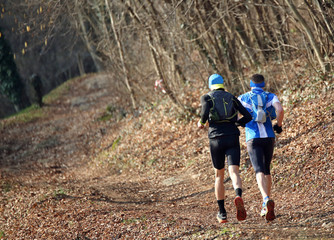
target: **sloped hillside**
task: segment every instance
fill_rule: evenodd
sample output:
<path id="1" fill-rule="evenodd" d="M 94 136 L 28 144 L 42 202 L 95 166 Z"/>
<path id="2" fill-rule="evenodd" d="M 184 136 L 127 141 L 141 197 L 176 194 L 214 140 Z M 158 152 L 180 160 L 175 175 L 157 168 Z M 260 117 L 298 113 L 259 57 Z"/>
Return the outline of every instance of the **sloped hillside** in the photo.
<path id="1" fill-rule="evenodd" d="M 235 219 L 232 201 L 235 196 L 226 171 L 226 204 L 229 222 L 221 226 L 215 219 L 217 208 L 213 192 L 214 177 L 209 156 L 207 133 L 196 128 L 197 117 L 176 111 L 162 95 L 157 95 L 158 102 L 132 114 L 117 105 L 120 101 L 106 75 L 93 75 L 72 80 L 56 97 L 48 99 L 47 105 L 28 121 L 23 121 L 19 116 L 1 121 L 0 146 L 1 180 L 0 211 L 0 236 L 4 239 L 285 239 L 330 239 L 334 236 L 333 177 L 334 160 L 333 147 L 333 76 L 331 75 L 307 85 L 296 83 L 296 89 L 287 88 L 279 97 L 283 100 L 286 112 L 284 131 L 278 138 L 273 164 L 274 187 L 273 196 L 276 202 L 277 219 L 269 225 L 259 216 L 261 197 L 257 189 L 253 172 L 243 142 L 241 172 L 244 188 L 244 199 L 248 216 L 247 221 L 239 222 Z M 199 107 L 199 97 L 203 92 L 195 91 L 189 100 L 193 102 L 194 107 Z M 244 134 L 240 137 L 244 143 Z"/>

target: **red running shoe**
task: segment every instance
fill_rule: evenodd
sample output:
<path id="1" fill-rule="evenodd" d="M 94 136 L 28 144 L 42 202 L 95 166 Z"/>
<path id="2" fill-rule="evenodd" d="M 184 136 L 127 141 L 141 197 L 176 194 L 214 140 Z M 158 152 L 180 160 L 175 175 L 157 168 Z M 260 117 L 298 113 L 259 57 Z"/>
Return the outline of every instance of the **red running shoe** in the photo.
<path id="1" fill-rule="evenodd" d="M 238 221 L 242 221 L 246 219 L 247 215 L 246 210 L 245 210 L 243 201 L 241 197 L 237 196 L 234 200 L 234 203 L 236 207 L 237 211 L 237 217 Z"/>

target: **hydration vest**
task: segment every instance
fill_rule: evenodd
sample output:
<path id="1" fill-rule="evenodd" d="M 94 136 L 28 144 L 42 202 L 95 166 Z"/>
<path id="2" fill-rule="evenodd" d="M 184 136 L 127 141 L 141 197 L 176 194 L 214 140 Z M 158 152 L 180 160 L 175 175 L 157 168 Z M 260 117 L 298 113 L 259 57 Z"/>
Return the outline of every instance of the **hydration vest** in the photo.
<path id="1" fill-rule="evenodd" d="M 276 113 L 274 107 L 271 106 L 267 109 L 266 105 L 268 96 L 268 94 L 267 92 L 263 92 L 259 94 L 258 94 L 251 92 L 250 95 L 250 99 L 252 103 L 252 110 L 250 113 L 252 116 L 253 120 L 260 123 L 264 123 L 267 121 L 267 117 L 269 117 L 271 121 L 271 119 L 275 119 L 276 117 Z"/>
<path id="2" fill-rule="evenodd" d="M 210 108 L 209 117 L 209 121 L 217 123 L 224 122 L 232 122 L 237 120 L 237 113 L 238 113 L 234 106 L 233 97 L 233 95 L 229 93 L 224 91 L 216 90 L 217 91 L 212 91 L 208 93 L 211 99 L 212 103 L 212 107 Z"/>

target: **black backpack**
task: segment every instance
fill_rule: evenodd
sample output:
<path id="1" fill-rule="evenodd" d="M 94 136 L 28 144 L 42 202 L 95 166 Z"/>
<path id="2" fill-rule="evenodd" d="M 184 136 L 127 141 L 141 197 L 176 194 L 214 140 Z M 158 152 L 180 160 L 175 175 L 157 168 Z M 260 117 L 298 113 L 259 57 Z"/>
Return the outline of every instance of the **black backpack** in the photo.
<path id="1" fill-rule="evenodd" d="M 209 116 L 209 120 L 212 122 L 218 123 L 225 122 L 235 122 L 237 119 L 237 115 L 238 111 L 236 110 L 234 106 L 233 95 L 227 92 L 223 91 L 212 91 L 208 93 L 208 94 L 212 102 L 212 106 L 210 109 Z"/>

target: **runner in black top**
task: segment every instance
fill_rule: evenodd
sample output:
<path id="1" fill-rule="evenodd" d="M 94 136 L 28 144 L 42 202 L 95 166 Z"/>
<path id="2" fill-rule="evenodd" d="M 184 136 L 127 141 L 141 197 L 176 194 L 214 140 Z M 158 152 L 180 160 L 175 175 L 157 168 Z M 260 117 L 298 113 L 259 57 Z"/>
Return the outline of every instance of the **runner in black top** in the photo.
<path id="1" fill-rule="evenodd" d="M 237 220 L 245 220 L 246 216 L 243 201 L 241 197 L 242 193 L 242 186 L 239 173 L 240 159 L 240 147 L 239 140 L 240 132 L 237 126 L 243 126 L 252 119 L 251 115 L 233 95 L 225 91 L 223 84 L 224 80 L 219 74 L 212 74 L 209 79 L 209 87 L 211 91 L 201 97 L 201 103 L 202 107 L 201 112 L 201 118 L 198 122 L 198 128 L 203 129 L 207 121 L 209 122 L 209 128 L 208 135 L 210 143 L 210 150 L 212 162 L 215 169 L 216 178 L 215 181 L 215 194 L 219 208 L 217 218 L 220 223 L 227 222 L 226 211 L 224 205 L 225 193 L 224 180 L 225 156 L 227 156 L 230 177 L 237 196 L 234 200 L 234 203 L 237 209 Z M 233 104 L 234 112 L 238 112 L 244 116 L 238 120 L 237 114 L 232 115 L 228 120 L 217 121 L 213 119 L 213 114 L 214 104 L 220 101 L 225 104 L 216 104 L 215 107 L 220 106 L 220 107 L 229 105 L 228 103 Z M 227 112 L 225 107 L 224 111 Z"/>
<path id="2" fill-rule="evenodd" d="M 200 122 L 202 123 L 209 122 L 209 129 L 208 136 L 210 139 L 223 136 L 230 135 L 240 135 L 240 132 L 237 126 L 245 126 L 245 124 L 252 120 L 250 113 L 243 106 L 238 99 L 231 94 L 227 92 L 223 88 L 219 88 L 212 91 L 224 91 L 226 94 L 231 95 L 234 105 L 235 109 L 241 113 L 244 116 L 238 120 L 236 115 L 230 122 L 216 123 L 209 119 L 209 112 L 213 104 L 209 95 L 207 93 L 201 97 L 201 105 L 202 105 Z"/>

